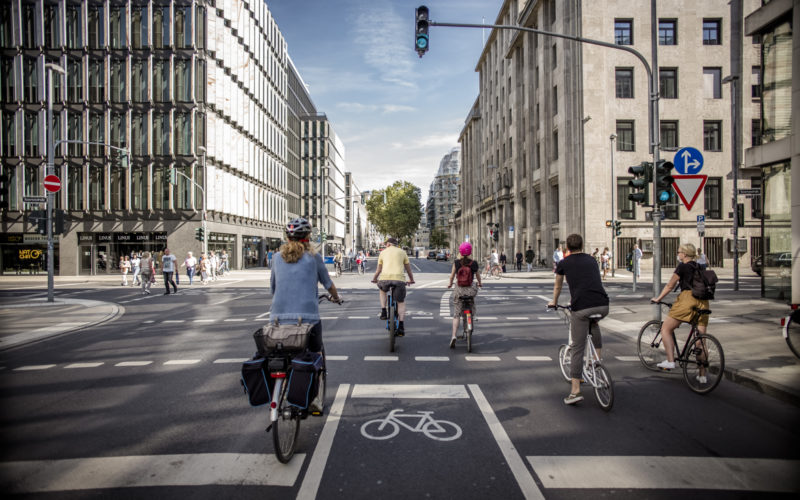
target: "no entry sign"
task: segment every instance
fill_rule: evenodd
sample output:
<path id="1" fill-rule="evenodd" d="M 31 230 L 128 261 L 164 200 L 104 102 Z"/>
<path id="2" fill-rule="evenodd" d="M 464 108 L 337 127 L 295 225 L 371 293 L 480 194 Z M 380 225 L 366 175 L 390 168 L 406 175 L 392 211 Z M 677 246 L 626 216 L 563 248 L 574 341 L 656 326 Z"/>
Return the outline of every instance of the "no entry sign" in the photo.
<path id="1" fill-rule="evenodd" d="M 61 183 L 59 177 L 55 175 L 47 175 L 44 179 L 43 183 L 46 190 L 54 193 L 59 191 L 61 187 Z"/>

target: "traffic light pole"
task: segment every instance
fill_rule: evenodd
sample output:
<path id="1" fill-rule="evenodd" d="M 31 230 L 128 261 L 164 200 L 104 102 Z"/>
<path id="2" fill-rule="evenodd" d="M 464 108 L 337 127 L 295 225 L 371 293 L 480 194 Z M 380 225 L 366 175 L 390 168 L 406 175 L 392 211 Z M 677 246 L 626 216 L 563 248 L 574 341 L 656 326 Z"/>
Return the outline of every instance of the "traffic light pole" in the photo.
<path id="1" fill-rule="evenodd" d="M 52 72 L 55 71 L 65 75 L 65 70 L 61 67 L 51 63 L 45 64 L 46 74 L 47 107 L 46 116 L 47 158 L 46 175 L 54 174 L 54 156 L 55 142 L 53 138 L 52 115 L 52 94 L 53 90 L 52 79 Z M 55 193 L 48 191 L 47 196 L 46 208 L 47 230 L 47 265 L 48 275 L 47 302 L 54 302 L 54 253 L 53 230 L 52 224 L 53 220 L 53 209 Z"/>

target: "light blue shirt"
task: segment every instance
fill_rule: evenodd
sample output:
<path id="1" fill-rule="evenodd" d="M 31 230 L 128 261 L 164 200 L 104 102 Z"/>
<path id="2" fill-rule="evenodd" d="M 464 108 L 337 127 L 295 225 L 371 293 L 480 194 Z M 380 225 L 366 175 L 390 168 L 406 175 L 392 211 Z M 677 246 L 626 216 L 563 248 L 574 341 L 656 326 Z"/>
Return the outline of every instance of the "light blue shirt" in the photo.
<path id="1" fill-rule="evenodd" d="M 270 279 L 270 287 L 273 297 L 270 313 L 270 320 L 291 320 L 295 322 L 299 318 L 306 322 L 319 323 L 318 283 L 322 284 L 325 290 L 329 289 L 333 284 L 323 261 L 321 255 L 307 252 L 297 262 L 290 264 L 285 262 L 279 252 L 274 253 Z"/>

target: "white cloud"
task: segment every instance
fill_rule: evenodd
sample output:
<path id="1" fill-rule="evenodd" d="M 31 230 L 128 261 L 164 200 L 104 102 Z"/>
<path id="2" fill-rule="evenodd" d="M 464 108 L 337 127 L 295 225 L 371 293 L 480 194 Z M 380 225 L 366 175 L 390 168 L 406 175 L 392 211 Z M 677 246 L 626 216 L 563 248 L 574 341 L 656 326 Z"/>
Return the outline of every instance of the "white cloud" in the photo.
<path id="1" fill-rule="evenodd" d="M 360 6 L 360 11 L 356 19 L 356 36 L 355 41 L 364 47 L 364 61 L 378 72 L 378 78 L 382 81 L 399 86 L 413 89 L 417 87 L 413 74 L 412 55 L 408 47 L 410 17 L 401 15 L 394 11 L 392 3 L 386 0 L 378 0 Z"/>

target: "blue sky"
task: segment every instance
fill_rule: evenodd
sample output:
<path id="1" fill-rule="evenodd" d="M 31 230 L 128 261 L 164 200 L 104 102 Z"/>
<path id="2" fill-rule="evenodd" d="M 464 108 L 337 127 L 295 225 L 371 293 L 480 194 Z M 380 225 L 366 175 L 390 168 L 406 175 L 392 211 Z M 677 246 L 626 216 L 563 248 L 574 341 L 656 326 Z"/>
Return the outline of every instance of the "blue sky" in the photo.
<path id="1" fill-rule="evenodd" d="M 356 184 L 361 190 L 381 188 L 398 180 L 407 180 L 420 187 L 424 200 L 441 158 L 455 146 L 466 117 L 478 93 L 478 75 L 474 70 L 489 30 L 439 27 L 430 27 L 430 50 L 421 60 L 414 50 L 414 8 L 424 3 L 430 10 L 430 18 L 436 22 L 493 23 L 504 0 L 267 0 L 267 4 L 287 42 L 289 53 L 308 87 L 318 111 L 326 113 L 346 147 L 346 168 L 353 173 Z"/>

